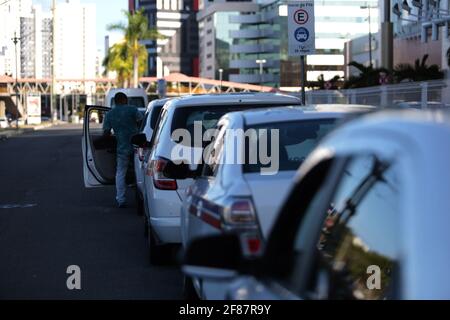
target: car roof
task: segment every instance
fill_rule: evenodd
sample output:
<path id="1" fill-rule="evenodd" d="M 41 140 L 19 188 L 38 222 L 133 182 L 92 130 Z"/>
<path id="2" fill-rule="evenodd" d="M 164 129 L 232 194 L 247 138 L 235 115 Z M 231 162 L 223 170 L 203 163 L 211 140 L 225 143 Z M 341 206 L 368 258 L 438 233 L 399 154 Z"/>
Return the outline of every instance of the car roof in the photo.
<path id="1" fill-rule="evenodd" d="M 170 107 L 176 107 L 174 108 L 190 106 L 203 107 L 208 107 L 216 105 L 219 106 L 234 104 L 258 104 L 269 105 L 274 103 L 298 104 L 302 103 L 300 99 L 296 97 L 288 95 L 276 93 L 228 93 L 224 94 L 190 95 L 172 99 L 170 103 Z"/>
<path id="2" fill-rule="evenodd" d="M 152 110 L 150 109 L 156 106 L 160 107 L 164 106 L 164 104 L 168 101 L 172 99 L 170 98 L 166 98 L 162 99 L 158 99 L 150 101 L 147 107 L 147 111 L 148 111 Z"/>
<path id="3" fill-rule="evenodd" d="M 341 118 L 347 114 L 351 113 L 366 112 L 377 110 L 374 106 L 354 105 L 342 105 L 334 104 L 332 105 L 317 105 L 295 106 L 276 108 L 260 109 L 246 110 L 238 112 L 229 113 L 228 117 L 243 117 L 246 125 L 256 125 L 266 123 L 291 121 L 296 120 L 335 118 Z"/>
<path id="4" fill-rule="evenodd" d="M 358 132 L 376 132 L 379 136 L 385 134 L 390 137 L 399 136 L 408 137 L 409 141 L 413 142 L 417 147 L 425 152 L 433 154 L 436 150 L 432 151 L 439 143 L 430 143 L 430 141 L 436 142 L 441 139 L 447 143 L 450 136 L 450 113 L 447 111 L 429 111 L 411 109 L 407 110 L 387 110 L 378 112 L 368 115 L 364 115 L 337 130 L 326 139 L 325 143 L 332 143 L 337 139 L 341 140 L 353 136 Z"/>

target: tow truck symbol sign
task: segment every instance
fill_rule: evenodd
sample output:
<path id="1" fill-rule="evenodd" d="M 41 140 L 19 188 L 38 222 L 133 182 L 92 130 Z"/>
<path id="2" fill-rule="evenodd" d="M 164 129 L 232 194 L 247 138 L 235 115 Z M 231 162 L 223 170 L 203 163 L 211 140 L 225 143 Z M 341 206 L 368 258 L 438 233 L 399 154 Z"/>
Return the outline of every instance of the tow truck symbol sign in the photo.
<path id="1" fill-rule="evenodd" d="M 296 29 L 294 35 L 296 40 L 302 43 L 307 41 L 309 38 L 309 32 L 306 28 L 302 27 L 300 27 Z"/>

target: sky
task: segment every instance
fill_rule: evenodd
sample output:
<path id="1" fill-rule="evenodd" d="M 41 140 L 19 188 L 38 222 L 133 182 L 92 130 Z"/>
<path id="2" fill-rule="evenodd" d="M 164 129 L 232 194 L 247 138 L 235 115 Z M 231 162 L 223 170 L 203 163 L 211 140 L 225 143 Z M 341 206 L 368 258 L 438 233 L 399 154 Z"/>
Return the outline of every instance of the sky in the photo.
<path id="1" fill-rule="evenodd" d="M 104 46 L 104 36 L 111 33 L 105 29 L 108 24 L 115 23 L 120 21 L 124 21 L 124 16 L 122 10 L 128 10 L 128 0 L 80 0 L 81 3 L 92 3 L 96 4 L 96 36 L 97 48 L 103 52 Z M 33 0 L 33 4 L 41 4 L 45 10 L 50 10 L 51 6 L 52 0 Z M 57 2 L 63 2 L 66 0 L 57 0 Z"/>

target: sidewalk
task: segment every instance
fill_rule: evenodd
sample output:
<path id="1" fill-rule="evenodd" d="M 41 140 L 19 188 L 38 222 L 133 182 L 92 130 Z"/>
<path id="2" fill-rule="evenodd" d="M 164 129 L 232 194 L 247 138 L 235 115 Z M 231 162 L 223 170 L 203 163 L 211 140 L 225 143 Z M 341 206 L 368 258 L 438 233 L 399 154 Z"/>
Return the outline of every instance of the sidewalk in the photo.
<path id="1" fill-rule="evenodd" d="M 51 123 L 53 122 L 42 122 L 41 124 L 37 125 L 23 125 L 18 128 L 18 129 L 14 127 L 6 128 L 1 128 L 0 131 L 0 141 L 8 139 L 15 136 L 20 135 L 27 132 L 31 132 L 51 127 L 51 126 L 59 124 L 59 122 Z"/>

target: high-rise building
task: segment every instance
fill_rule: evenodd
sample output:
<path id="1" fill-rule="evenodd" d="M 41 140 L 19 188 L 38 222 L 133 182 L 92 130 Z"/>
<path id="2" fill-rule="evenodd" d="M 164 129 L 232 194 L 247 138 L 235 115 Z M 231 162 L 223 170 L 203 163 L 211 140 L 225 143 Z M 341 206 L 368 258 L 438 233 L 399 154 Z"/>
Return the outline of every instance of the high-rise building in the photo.
<path id="1" fill-rule="evenodd" d="M 277 87 L 297 87 L 300 83 L 300 58 L 288 56 L 287 13 L 287 0 L 255 0 L 251 3 L 239 1 L 213 0 L 205 3 L 198 15 L 199 22 L 201 74 L 209 78 L 218 78 L 218 69 L 224 69 L 224 78 L 235 82 L 261 84 Z M 316 81 L 321 74 L 326 80 L 337 76 L 344 77 L 344 43 L 350 39 L 361 36 L 368 33 L 367 9 L 360 8 L 365 5 L 376 6 L 378 0 L 368 0 L 363 2 L 358 0 L 324 0 L 315 2 L 316 40 L 316 53 L 307 57 L 307 81 Z M 371 31 L 375 34 L 378 30 L 378 10 L 371 11 Z M 260 74 L 260 65 L 256 60 L 265 60 L 263 66 L 263 74 Z M 226 6 L 220 7 L 224 2 Z M 226 69 L 229 74 L 225 74 Z"/>
<path id="2" fill-rule="evenodd" d="M 96 72 L 96 37 L 94 30 L 96 30 L 96 9 L 95 4 L 83 4 L 78 0 L 68 0 L 63 3 L 57 3 L 56 10 L 55 34 L 56 38 L 55 59 L 55 73 L 57 78 L 64 79 L 90 79 L 95 78 Z"/>
<path id="3" fill-rule="evenodd" d="M 239 72 L 239 66 L 235 64 L 232 68 L 230 62 L 237 57 L 237 53 L 231 53 L 230 49 L 233 45 L 234 40 L 233 36 L 239 34 L 240 25 L 229 21 L 231 17 L 236 16 L 240 13 L 250 13 L 259 10 L 259 5 L 249 0 L 238 1 L 234 0 L 216 0 L 214 1 L 201 1 L 197 19 L 199 26 L 199 52 L 200 76 L 205 78 L 218 79 L 229 80 L 229 75 L 234 74 Z"/>
<path id="4" fill-rule="evenodd" d="M 171 73 L 182 73 L 196 77 L 199 73 L 198 52 L 198 25 L 196 19 L 196 14 L 198 10 L 198 0 L 138 0 L 136 4 L 136 9 L 143 8 L 148 18 L 150 28 L 155 28 L 167 38 L 155 41 L 149 40 L 141 42 L 146 46 L 148 53 L 148 66 L 146 74 L 150 76 L 162 77 Z"/>
<path id="5" fill-rule="evenodd" d="M 17 60 L 16 57 L 16 53 L 15 46 L 12 40 L 15 37 L 20 38 L 20 16 L 27 15 L 31 12 L 32 6 L 32 0 L 15 0 L 0 4 L 0 75 L 8 74 L 14 77 L 16 76 L 16 63 L 17 61 L 18 77 L 20 77 L 20 67 L 21 63 L 20 58 L 20 40 L 17 41 Z"/>
<path id="6" fill-rule="evenodd" d="M 52 45 L 52 18 L 50 13 L 43 13 L 40 5 L 35 5 L 29 14 L 23 14 L 20 18 L 20 76 L 23 78 L 38 78 L 38 79 L 51 77 Z"/>

